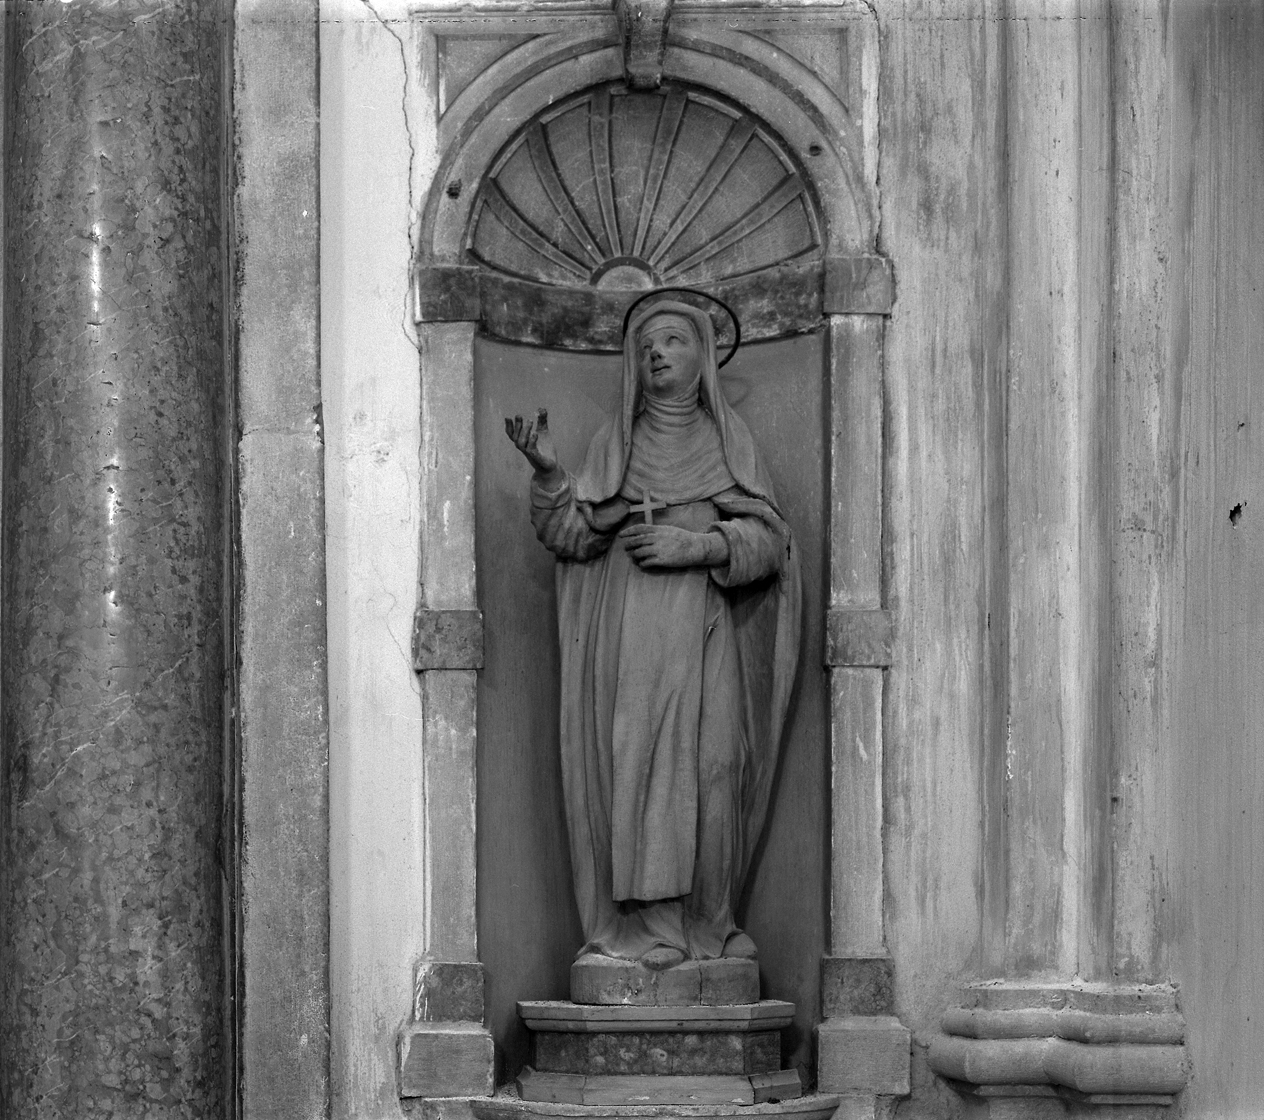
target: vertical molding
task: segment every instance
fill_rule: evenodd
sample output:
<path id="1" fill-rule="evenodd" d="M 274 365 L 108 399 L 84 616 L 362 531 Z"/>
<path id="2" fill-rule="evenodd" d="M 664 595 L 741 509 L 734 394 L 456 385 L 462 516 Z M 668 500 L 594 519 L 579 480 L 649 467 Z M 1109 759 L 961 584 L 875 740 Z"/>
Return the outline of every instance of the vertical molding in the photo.
<path id="1" fill-rule="evenodd" d="M 1122 362 L 1113 379 L 1112 441 L 1115 455 L 1111 531 L 1114 708 L 1111 728 L 1115 754 L 1111 789 L 1115 859 L 1113 889 L 1112 968 L 1117 979 L 1148 983 L 1167 979 L 1159 935 L 1168 885 L 1163 867 L 1170 778 L 1172 655 L 1170 604 L 1174 587 L 1177 378 L 1172 369 L 1171 220 L 1171 97 L 1166 24 L 1145 0 L 1114 3 L 1114 69 L 1112 74 L 1116 165 L 1113 348 Z"/>
<path id="2" fill-rule="evenodd" d="M 1078 715 L 1074 683 L 1078 650 L 1077 494 L 1079 439 L 1077 258 L 1077 132 L 1078 49 L 1076 21 L 1051 19 L 1037 0 L 1011 0 L 1008 13 L 1008 136 L 1011 248 L 1009 300 L 1010 348 L 1007 437 L 1010 687 L 1005 757 L 1008 872 L 1005 969 L 1010 974 L 1061 968 L 1060 943 L 1067 908 L 1078 900 L 1065 898 L 1065 836 L 1069 826 L 1065 790 L 1076 787 Z"/>
<path id="3" fill-rule="evenodd" d="M 1078 280 L 1080 436 L 1079 493 L 1079 574 L 1082 605 L 1078 683 L 1083 695 L 1082 741 L 1078 788 L 1067 790 L 1067 796 L 1080 799 L 1078 831 L 1067 838 L 1068 870 L 1077 892 L 1077 923 L 1067 931 L 1066 957 L 1074 950 L 1074 974 L 1086 980 L 1109 980 L 1112 915 L 1111 782 L 1112 754 L 1112 609 L 1113 589 L 1110 538 L 1113 494 L 1113 286 L 1112 282 L 1113 206 L 1112 25 L 1109 0 L 1080 0 L 1079 39 L 1079 170 Z"/>
<path id="4" fill-rule="evenodd" d="M 1103 454 L 1109 414 L 1109 220 L 1110 130 L 1108 107 L 1109 22 L 1098 0 L 1083 0 L 1079 19 L 1064 19 L 1033 0 L 1013 0 L 1008 21 L 1008 146 L 1010 187 L 1009 384 L 1007 406 L 1007 521 L 1009 556 L 1009 707 L 1005 759 L 1008 878 L 1004 967 L 1013 974 L 1053 969 L 1064 976 L 1103 971 L 1109 919 L 1108 816 L 1101 799 L 1108 769 L 1108 682 L 1103 671 L 1108 630 L 1109 572 L 1104 542 L 1109 476 Z"/>
<path id="5" fill-rule="evenodd" d="M 982 407 L 981 455 L 983 580 L 983 670 L 979 684 L 980 730 L 979 785 L 982 822 L 980 838 L 980 951 L 982 976 L 1004 973 L 1010 868 L 1006 817 L 1010 686 L 1011 674 L 1009 609 L 1010 573 L 1008 452 L 1010 323 L 1007 302 L 1015 236 L 1009 220 L 1009 104 L 1010 36 L 1006 20 L 995 20 L 995 116 L 992 122 L 996 132 L 988 153 L 998 166 L 990 195 L 998 213 L 1005 214 L 998 233 L 980 267 L 990 263 L 999 274 L 999 283 L 979 303 L 991 311 L 992 325 L 979 390 Z M 1007 0 L 997 0 L 998 14 L 1003 16 Z"/>
<path id="6" fill-rule="evenodd" d="M 239 521 L 237 611 L 241 831 L 239 920 L 242 958 L 240 1021 L 240 1106 L 244 1120 L 310 1120 L 330 1112 L 329 840 L 328 713 L 324 458 L 320 363 L 320 223 L 316 0 L 238 0 L 235 6 L 233 138 L 235 142 L 234 231 L 238 425 L 235 437 Z"/>
<path id="7" fill-rule="evenodd" d="M 900 290 L 884 339 L 887 606 L 899 621 L 895 661 L 886 678 L 886 820 L 887 938 L 898 965 L 896 1000 L 902 1019 L 919 1033 L 937 1018 L 961 975 L 999 975 L 1003 958 L 1005 884 L 1004 752 L 1007 640 L 1005 541 L 1005 442 L 1007 239 L 1005 216 L 1005 54 L 1008 33 L 1002 3 L 991 0 L 941 6 L 932 12 L 917 2 L 881 0 L 877 5 L 883 25 L 881 164 L 883 248 L 896 262 Z M 924 1049 L 913 1052 L 914 1082 L 927 1084 Z"/>

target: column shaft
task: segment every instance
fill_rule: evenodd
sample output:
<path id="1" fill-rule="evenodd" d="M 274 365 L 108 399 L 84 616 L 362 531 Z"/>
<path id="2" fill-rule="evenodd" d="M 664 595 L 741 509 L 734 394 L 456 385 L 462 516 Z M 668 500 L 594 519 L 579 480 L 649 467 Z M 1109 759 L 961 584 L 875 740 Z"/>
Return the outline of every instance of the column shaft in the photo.
<path id="1" fill-rule="evenodd" d="M 12 14 L 8 112 L 13 123 L 6 178 L 3 632 L 3 823 L 0 827 L 0 1112 L 7 1117 L 211 1117 L 223 1114 L 222 739 L 224 510 L 221 506 L 223 379 L 220 211 L 220 8 L 197 0 L 72 0 L 68 3 L 18 2 Z"/>

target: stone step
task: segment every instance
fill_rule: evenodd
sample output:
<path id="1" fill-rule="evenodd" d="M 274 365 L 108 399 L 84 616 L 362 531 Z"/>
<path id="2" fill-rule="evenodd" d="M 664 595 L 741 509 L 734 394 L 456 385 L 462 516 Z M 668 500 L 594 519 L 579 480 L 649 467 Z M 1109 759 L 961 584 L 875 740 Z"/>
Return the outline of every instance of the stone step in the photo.
<path id="1" fill-rule="evenodd" d="M 665 1076 L 659 1075 L 602 1075 L 596 1076 L 540 1071 L 526 1067 L 516 1081 L 519 1098 L 524 1101 L 591 1106 L 681 1105 L 694 1106 L 717 1105 L 755 1105 L 771 1101 L 792 1099 L 803 1095 L 798 1072 L 793 1070 L 748 1076 L 722 1075 Z"/>
<path id="2" fill-rule="evenodd" d="M 580 1105 L 522 1100 L 514 1084 L 503 1086 L 493 1097 L 477 1097 L 469 1100 L 468 1107 L 476 1120 L 662 1120 L 673 1115 L 699 1120 L 845 1120 L 873 1120 L 872 1103 L 866 1113 L 860 1106 L 862 1097 L 846 1101 L 838 1095 L 815 1093 L 749 1105 L 730 1104 L 679 1106 L 679 1112 L 671 1106 L 655 1105 Z"/>

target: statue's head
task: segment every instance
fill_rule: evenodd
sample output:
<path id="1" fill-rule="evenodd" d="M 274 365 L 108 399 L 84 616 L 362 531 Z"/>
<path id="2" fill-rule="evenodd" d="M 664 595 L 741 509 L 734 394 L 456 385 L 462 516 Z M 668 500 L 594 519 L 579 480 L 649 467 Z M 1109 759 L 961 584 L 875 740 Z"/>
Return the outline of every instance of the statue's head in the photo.
<path id="1" fill-rule="evenodd" d="M 636 334 L 636 356 L 638 375 L 643 392 L 647 395 L 663 399 L 678 399 L 697 393 L 705 358 L 703 345 L 694 323 L 684 314 L 667 310 L 652 313 L 640 324 Z"/>

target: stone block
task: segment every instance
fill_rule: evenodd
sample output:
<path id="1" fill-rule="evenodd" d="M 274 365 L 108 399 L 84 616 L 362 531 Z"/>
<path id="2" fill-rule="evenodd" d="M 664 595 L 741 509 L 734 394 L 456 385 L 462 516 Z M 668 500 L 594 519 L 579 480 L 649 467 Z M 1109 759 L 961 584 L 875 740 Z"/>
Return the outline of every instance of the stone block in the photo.
<path id="1" fill-rule="evenodd" d="M 830 667 L 887 667 L 893 663 L 894 629 L 893 615 L 888 610 L 830 609 L 827 613 L 825 664 Z"/>
<path id="2" fill-rule="evenodd" d="M 526 1066 L 517 1077 L 515 1083 L 520 1100 L 559 1104 L 584 1105 L 584 1087 L 587 1079 L 585 1075 L 555 1072 L 540 1072 Z"/>
<path id="3" fill-rule="evenodd" d="M 484 656 L 482 612 L 475 610 L 435 610 L 420 608 L 415 613 L 413 636 L 413 667 L 416 672 L 438 669 L 478 669 L 483 667 Z"/>
<path id="4" fill-rule="evenodd" d="M 738 1032 L 658 1032 L 646 1031 L 591 1033 L 542 1032 L 533 1032 L 533 1066 L 539 1072 L 561 1072 L 586 1075 L 631 1074 L 680 1075 L 709 1074 L 743 1075 L 776 1073 L 780 1068 L 780 1031 Z"/>
<path id="5" fill-rule="evenodd" d="M 891 1015 L 893 1008 L 893 963 L 890 957 L 825 957 L 822 961 L 822 977 L 821 992 L 823 1017 Z"/>
<path id="6" fill-rule="evenodd" d="M 910 1032 L 893 1016 L 850 1016 L 829 1019 L 818 1026 L 818 1083 L 823 1091 L 855 1094 L 865 1092 L 880 1095 L 901 1096 L 910 1093 Z"/>
<path id="7" fill-rule="evenodd" d="M 828 314 L 890 314 L 895 295 L 894 276 L 890 260 L 876 255 L 859 255 L 848 257 L 831 257 L 826 259 L 823 300 L 823 310 Z"/>
<path id="8" fill-rule="evenodd" d="M 477 267 L 449 265 L 431 265 L 417 269 L 414 279 L 414 309 L 416 322 L 477 321 L 481 315 L 480 271 Z"/>
<path id="9" fill-rule="evenodd" d="M 797 1070 L 780 1070 L 764 1074 L 751 1075 L 750 1079 L 755 1105 L 797 1098 L 802 1095 L 802 1083 Z"/>
<path id="10" fill-rule="evenodd" d="M 415 971 L 414 998 L 414 1021 L 421 1022 L 466 1021 L 482 1023 L 484 1016 L 484 966 L 477 962 L 448 962 L 427 960 L 419 963 Z"/>
<path id="11" fill-rule="evenodd" d="M 695 962 L 700 976 L 700 1003 L 710 1006 L 758 1003 L 760 995 L 758 964 L 753 960 L 718 959 Z"/>
<path id="12" fill-rule="evenodd" d="M 480 1024 L 446 1022 L 442 1023 L 413 1023 L 401 1030 L 398 1039 L 400 1096 L 404 1098 L 490 1095 L 494 1089 L 494 1053 L 492 1037 Z"/>
<path id="13" fill-rule="evenodd" d="M 578 1004 L 625 1006 L 669 1006 L 754 1004 L 759 1001 L 758 965 L 754 961 L 734 959 L 707 961 L 688 961 L 673 968 L 659 971 L 649 969 L 637 961 L 628 961 L 587 953 L 571 966 L 571 999 Z"/>

